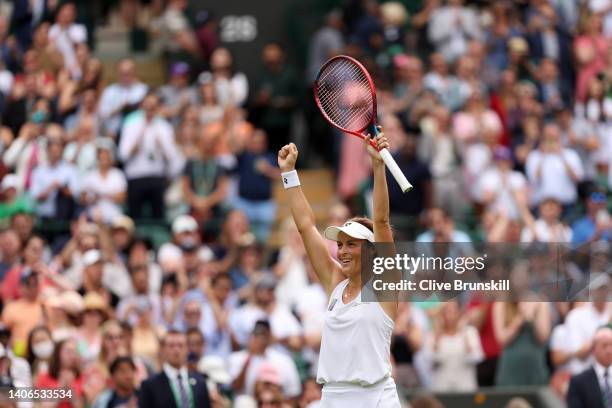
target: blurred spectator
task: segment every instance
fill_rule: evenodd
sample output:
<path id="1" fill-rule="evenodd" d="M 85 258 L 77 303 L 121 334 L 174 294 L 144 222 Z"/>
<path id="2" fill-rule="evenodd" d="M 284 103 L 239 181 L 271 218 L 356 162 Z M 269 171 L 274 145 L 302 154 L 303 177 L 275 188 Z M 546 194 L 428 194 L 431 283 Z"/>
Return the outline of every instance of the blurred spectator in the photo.
<path id="1" fill-rule="evenodd" d="M 247 394 L 255 396 L 256 384 L 260 370 L 267 369 L 269 373 L 274 372 L 275 378 L 272 382 L 282 386 L 283 394 L 290 398 L 295 398 L 299 396 L 301 391 L 301 386 L 298 373 L 294 363 L 288 356 L 275 350 L 271 347 L 271 330 L 268 321 L 260 320 L 255 323 L 246 349 L 232 353 L 229 364 L 229 372 L 233 380 L 232 387 L 237 394 Z"/>
<path id="2" fill-rule="evenodd" d="M 550 2 L 541 2 L 532 4 L 526 12 L 527 24 L 527 39 L 529 43 L 530 58 L 534 61 L 540 64 L 546 59 L 550 59 L 552 64 L 559 67 L 559 71 L 561 79 L 567 86 L 573 85 L 573 76 L 574 72 L 572 65 L 571 37 L 568 31 L 568 27 L 562 25 L 559 18 Z"/>
<path id="3" fill-rule="evenodd" d="M 12 16 L 12 24 L 14 27 L 16 39 L 22 49 L 26 49 L 30 46 L 32 39 L 32 28 L 37 26 L 42 22 L 49 19 L 55 12 L 57 7 L 57 3 L 51 0 L 38 0 L 33 2 L 28 0 L 15 0 Z"/>
<path id="4" fill-rule="evenodd" d="M 432 193 L 433 205 L 444 208 L 451 214 L 454 219 L 458 219 L 465 210 L 466 204 L 463 190 L 464 188 L 460 170 L 460 151 L 458 142 L 452 137 L 450 127 L 450 111 L 443 107 L 435 107 L 431 113 L 429 120 L 430 125 L 425 125 L 419 143 L 419 156 L 422 161 L 429 164 L 429 169 L 432 179 Z M 422 120 L 427 123 L 428 117 Z"/>
<path id="5" fill-rule="evenodd" d="M 7 150 L 4 152 L 3 161 L 6 166 L 13 169 L 19 180 L 18 191 L 21 192 L 28 190 L 32 184 L 32 174 L 35 167 L 46 162 L 45 129 L 45 124 L 48 120 L 50 115 L 50 107 L 48 101 L 44 99 L 39 99 L 34 103 L 30 117 L 30 121 L 17 128 L 14 132 L 18 130 L 17 137 Z M 26 102 L 23 101 L 25 107 Z"/>
<path id="6" fill-rule="evenodd" d="M 276 342 L 275 348 L 288 354 L 290 350 L 300 350 L 302 346 L 302 328 L 299 322 L 286 306 L 277 303 L 274 292 L 277 284 L 276 278 L 269 273 L 265 273 L 260 276 L 255 284 L 252 301 L 235 310 L 230 317 L 229 324 L 233 335 L 238 344 L 246 347 L 250 335 L 257 322 L 262 319 L 267 319 L 272 334 Z"/>
<path id="7" fill-rule="evenodd" d="M 219 163 L 215 155 L 216 146 L 221 136 L 222 124 L 218 121 L 202 127 L 198 140 L 199 156 L 195 159 L 188 161 L 183 172 L 183 195 L 190 206 L 192 215 L 201 223 L 213 219 L 219 220 L 222 215 L 221 203 L 226 199 L 228 180 L 225 169 Z"/>
<path id="8" fill-rule="evenodd" d="M 432 205 L 432 194 L 431 175 L 425 162 L 421 161 L 417 154 L 417 135 L 412 131 L 405 131 L 398 122 L 394 130 L 400 134 L 401 145 L 401 149 L 394 154 L 394 158 L 402 171 L 411 182 L 414 187 L 411 200 L 406 200 L 402 199 L 403 193 L 399 185 L 393 178 L 389 170 L 387 173 L 391 219 L 393 224 L 396 224 L 400 227 L 405 224 L 406 217 L 417 217 L 425 210 L 429 209 Z"/>
<path id="9" fill-rule="evenodd" d="M 590 179 L 594 177 L 596 173 L 596 160 L 600 158 L 598 156 L 598 151 L 602 142 L 598 136 L 597 127 L 583 117 L 574 116 L 569 104 L 556 110 L 555 115 L 555 119 L 559 126 L 561 131 L 561 137 L 563 145 L 572 149 L 579 155 L 585 168 L 585 178 Z"/>
<path id="10" fill-rule="evenodd" d="M 70 74 L 74 78 L 80 78 L 82 74 L 80 67 L 77 60 L 76 51 L 77 44 L 85 44 L 87 41 L 87 32 L 85 26 L 75 23 L 76 15 L 76 6 L 72 3 L 65 3 L 59 7 L 56 17 L 56 23 L 50 27 L 48 35 L 50 43 L 56 47 L 63 54 L 64 67 Z"/>
<path id="11" fill-rule="evenodd" d="M 215 93 L 220 105 L 226 108 L 230 108 L 243 106 L 246 102 L 249 90 L 248 78 L 243 73 L 236 70 L 232 54 L 227 48 L 220 47 L 214 50 L 210 58 L 210 65 L 211 77 L 214 85 Z"/>
<path id="12" fill-rule="evenodd" d="M 594 77 L 603 69 L 606 63 L 606 59 L 611 45 L 610 40 L 603 32 L 602 18 L 601 14 L 593 13 L 583 22 L 579 30 L 579 34 L 574 41 L 573 50 L 576 57 L 577 65 L 576 96 L 577 101 L 584 102 L 589 82 Z"/>
<path id="13" fill-rule="evenodd" d="M 204 72 L 198 76 L 199 92 L 199 98 L 201 103 L 198 109 L 198 117 L 200 124 L 205 125 L 215 122 L 219 122 L 223 119 L 226 112 L 225 108 L 219 101 L 212 76 L 209 72 Z"/>
<path id="14" fill-rule="evenodd" d="M 527 219 L 521 235 L 521 242 L 527 243 L 532 242 L 567 243 L 572 242 L 572 230 L 561 222 L 562 207 L 560 202 L 554 198 L 544 198 L 540 203 L 538 209 L 539 218 L 535 221 L 531 218 Z"/>
<path id="15" fill-rule="evenodd" d="M 290 404 L 285 404 L 284 401 L 285 400 L 282 389 L 282 382 L 279 371 L 272 365 L 264 364 L 259 367 L 256 378 L 255 389 L 255 398 L 259 406 L 266 406 L 268 405 L 279 406 L 283 408 L 287 408 L 291 406 Z"/>
<path id="16" fill-rule="evenodd" d="M 326 14 L 324 25 L 317 30 L 311 38 L 309 46 L 309 54 L 308 61 L 309 61 L 307 78 L 310 83 L 314 82 L 321 67 L 327 60 L 343 49 L 344 45 L 344 39 L 342 30 L 344 26 L 342 11 L 338 9 L 333 9 Z"/>
<path id="17" fill-rule="evenodd" d="M 129 116 L 122 129 L 120 142 L 118 150 L 120 159 L 124 162 L 124 169 L 127 180 L 127 202 L 129 215 L 136 219 L 144 217 L 146 213 L 142 210 L 145 204 L 150 204 L 150 216 L 156 219 L 164 219 L 164 193 L 166 178 L 179 173 L 183 166 L 183 161 L 174 139 L 174 132 L 169 122 L 159 116 L 159 98 L 154 92 L 149 92 L 142 101 L 141 109 Z"/>
<path id="18" fill-rule="evenodd" d="M 45 302 L 46 322 L 52 334 L 52 338 L 56 342 L 66 339 L 76 339 L 78 332 L 78 322 L 84 310 L 84 302 L 83 297 L 78 293 L 70 290 L 65 291 L 58 295 L 51 297 Z"/>
<path id="19" fill-rule="evenodd" d="M 2 202 L 0 202 L 0 220 L 6 220 L 18 213 L 34 213 L 34 206 L 29 196 L 30 195 L 20 193 L 18 189 L 19 187 L 19 182 L 18 177 L 14 174 L 8 174 L 3 177 L 0 185 L 2 197 Z M 13 254 L 7 254 L 9 257 Z"/>
<path id="20" fill-rule="evenodd" d="M 35 327 L 29 332 L 27 346 L 27 353 L 25 357 L 29 365 L 28 369 L 31 369 L 31 382 L 36 383 L 37 380 L 40 374 L 48 372 L 52 355 L 55 347 L 49 328 L 41 325 Z"/>
<path id="21" fill-rule="evenodd" d="M 421 382 L 415 367 L 415 357 L 417 352 L 422 348 L 424 341 L 424 334 L 415 316 L 414 307 L 407 303 L 403 302 L 399 304 L 399 312 L 393 332 L 393 336 L 391 342 L 391 352 L 395 365 L 396 378 L 399 384 L 407 388 L 415 388 L 419 386 Z"/>
<path id="22" fill-rule="evenodd" d="M 109 306 L 105 299 L 99 293 L 91 292 L 84 296 L 83 300 L 84 308 L 81 318 L 82 318 L 81 328 L 76 336 L 79 353 L 85 362 L 94 361 L 100 352 L 102 339 L 99 329 L 104 322 L 108 317 L 108 310 Z"/>
<path id="23" fill-rule="evenodd" d="M 182 61 L 173 63 L 170 68 L 168 84 L 160 87 L 158 93 L 163 106 L 160 114 L 176 125 L 185 110 L 188 106 L 196 103 L 197 97 L 195 89 L 189 84 L 190 76 L 190 65 Z"/>
<path id="24" fill-rule="evenodd" d="M 434 333 L 428 340 L 428 346 L 433 350 L 433 381 L 432 388 L 438 392 L 459 391 L 474 391 L 477 387 L 476 366 L 484 357 L 476 329 L 470 325 L 466 325 L 460 322 L 460 308 L 457 302 L 451 301 L 443 304 L 438 311 L 439 315 L 436 317 Z"/>
<path id="25" fill-rule="evenodd" d="M 288 308 L 293 309 L 304 295 L 308 285 L 307 269 L 309 268 L 309 262 L 307 259 L 303 241 L 299 232 L 293 220 L 286 219 L 283 223 L 281 231 L 283 245 L 279 248 L 278 261 L 272 268 L 275 275 L 279 280 L 275 292 L 278 302 Z M 262 277 L 261 273 L 259 277 L 251 276 L 250 279 L 255 282 Z M 347 220 L 345 218 L 340 225 L 341 225 Z"/>
<path id="26" fill-rule="evenodd" d="M 502 348 L 502 352 L 498 361 L 495 385 L 500 386 L 541 385 L 547 384 L 549 376 L 544 347 L 550 336 L 551 327 L 548 304 L 544 302 L 538 302 L 536 296 L 528 291 L 527 285 L 528 275 L 527 269 L 523 264 L 518 264 L 511 270 L 510 283 L 514 297 L 520 301 L 511 303 L 503 302 L 496 302 L 493 307 L 493 322 L 496 336 Z"/>
<path id="27" fill-rule="evenodd" d="M 100 329 L 102 341 L 101 348 L 96 360 L 85 366 L 83 371 L 85 380 L 86 390 L 89 394 L 95 396 L 102 392 L 109 384 L 111 377 L 109 369 L 113 361 L 119 357 L 128 355 L 128 349 L 126 346 L 126 339 L 119 323 L 115 320 L 108 320 L 102 325 Z"/>
<path id="28" fill-rule="evenodd" d="M 81 295 L 85 295 L 89 293 L 97 293 L 103 297 L 112 307 L 116 307 L 120 298 L 114 292 L 110 290 L 105 282 L 109 280 L 109 274 L 105 272 L 105 262 L 100 251 L 95 249 L 92 249 L 84 253 L 83 258 L 82 283 L 78 291 Z"/>
<path id="29" fill-rule="evenodd" d="M 189 20 L 186 15 L 186 10 L 189 2 L 185 0 L 170 0 L 161 19 L 161 26 L 164 55 L 169 64 L 179 61 L 187 61 L 194 62 L 198 61 L 201 55 L 201 50 L 194 32 Z"/>
<path id="30" fill-rule="evenodd" d="M 262 58 L 264 66 L 264 72 L 255 89 L 254 106 L 256 117 L 255 124 L 264 129 L 269 137 L 269 143 L 271 151 L 277 151 L 289 141 L 293 111 L 297 105 L 297 98 L 300 90 L 294 69 L 286 60 L 285 49 L 278 43 L 268 43 L 262 51 Z"/>
<path id="31" fill-rule="evenodd" d="M 153 305 L 145 298 L 139 300 L 135 308 L 136 322 L 132 325 L 131 351 L 135 355 L 147 361 L 155 361 L 158 357 L 160 348 L 159 333 L 155 325 L 153 311 Z"/>
<path id="32" fill-rule="evenodd" d="M 559 126 L 553 123 L 549 123 L 543 126 L 541 144 L 537 150 L 533 150 L 527 157 L 526 168 L 527 177 L 533 190 L 532 195 L 532 203 L 537 205 L 546 197 L 554 197 L 560 202 L 566 212 L 577 199 L 577 184 L 583 179 L 584 171 L 581 161 L 575 151 L 563 147 L 560 140 L 561 136 Z"/>
<path id="33" fill-rule="evenodd" d="M 612 329 L 605 327 L 598 330 L 593 337 L 593 354 L 595 361 L 592 366 L 579 374 L 572 377 L 569 387 L 566 400 L 569 408 L 590 407 L 605 407 L 609 402 L 612 394 L 610 382 L 609 369 L 612 362 Z"/>
<path id="34" fill-rule="evenodd" d="M 1 287 L 2 295 L 2 299 L 6 302 L 13 299 L 19 299 L 22 295 L 20 281 L 22 277 L 38 267 L 43 259 L 43 254 L 46 243 L 43 238 L 37 235 L 31 235 L 23 245 L 23 258 L 10 269 L 6 271 Z"/>
<path id="35" fill-rule="evenodd" d="M 202 51 L 204 60 L 209 60 L 212 53 L 219 45 L 218 22 L 211 10 L 201 10 L 195 15 L 196 27 L 196 36 L 199 44 Z"/>
<path id="36" fill-rule="evenodd" d="M 564 106 L 569 105 L 572 97 L 570 93 L 568 92 L 570 88 L 559 75 L 558 68 L 554 60 L 550 58 L 545 58 L 540 61 L 539 72 L 539 98 L 542 102 L 546 113 L 550 113 Z"/>
<path id="37" fill-rule="evenodd" d="M 471 90 L 449 72 L 449 65 L 442 54 L 438 53 L 434 53 L 430 55 L 430 71 L 423 77 L 423 83 L 426 88 L 434 91 L 439 95 L 441 103 L 450 110 L 453 111 L 462 107 Z"/>
<path id="38" fill-rule="evenodd" d="M 260 242 L 266 242 L 276 213 L 276 205 L 272 198 L 272 180 L 277 180 L 280 175 L 276 162 L 276 155 L 267 151 L 268 143 L 267 136 L 263 130 L 255 130 L 244 149 L 237 157 L 238 161 L 237 170 L 239 179 L 238 192 L 238 197 L 235 203 L 235 207 L 245 212 L 256 236 Z"/>
<path id="39" fill-rule="evenodd" d="M 158 291 L 153 291 L 149 292 L 149 265 L 142 263 L 133 262 L 129 266 L 133 293 L 129 296 L 124 297 L 117 306 L 117 318 L 123 321 L 127 321 L 133 326 L 137 323 L 142 314 L 150 311 L 153 322 L 157 325 L 163 325 L 161 306 L 160 304 L 161 300 Z"/>
<path id="40" fill-rule="evenodd" d="M 422 233 L 416 238 L 416 242 L 421 243 L 470 243 L 471 241 L 470 237 L 464 232 L 456 229 L 453 221 L 443 209 L 439 208 L 432 208 L 427 211 L 426 216 L 428 230 Z M 472 245 L 461 245 L 457 246 L 466 248 Z"/>
<path id="41" fill-rule="evenodd" d="M 16 355 L 10 346 L 9 341 L 11 337 L 11 329 L 3 323 L 0 323 L 0 349 L 4 349 L 4 357 L 10 361 L 10 376 L 15 387 L 19 386 L 28 387 L 32 385 L 33 381 L 32 371 L 27 360 Z M 24 405 L 18 405 L 19 408 Z"/>
<path id="42" fill-rule="evenodd" d="M 85 207 L 86 212 L 90 218 L 97 221 L 100 220 L 106 223 L 111 223 L 119 217 L 122 212 L 121 205 L 126 201 L 127 193 L 127 181 L 122 171 L 114 167 L 115 146 L 112 140 L 107 138 L 100 138 L 96 141 L 95 150 L 97 167 L 85 175 L 82 183 L 80 201 Z"/>
<path id="43" fill-rule="evenodd" d="M 83 403 L 84 392 L 83 383 L 83 376 L 81 372 L 81 363 L 75 340 L 71 339 L 65 339 L 56 344 L 49 366 L 49 371 L 40 375 L 34 385 L 35 387 L 40 388 L 54 389 L 67 388 L 72 391 L 72 397 L 69 401 L 64 400 L 58 403 L 58 408 L 62 408 L 78 406 Z"/>
<path id="44" fill-rule="evenodd" d="M 130 404 L 136 404 L 137 400 L 137 394 L 134 386 L 136 367 L 131 358 L 127 357 L 119 357 L 112 362 L 109 369 L 112 379 L 113 387 L 102 392 L 96 399 L 91 408 L 108 408 L 122 406 L 130 406 Z"/>
<path id="45" fill-rule="evenodd" d="M 0 267 L 0 281 L 3 281 L 7 272 L 12 269 L 20 262 L 22 254 L 22 245 L 16 232 L 9 228 L 0 232 L 0 252 L 1 256 Z"/>
<path id="46" fill-rule="evenodd" d="M 480 40 L 482 36 L 478 23 L 477 14 L 471 9 L 463 5 L 463 0 L 449 0 L 445 5 L 435 10 L 432 14 L 428 29 L 429 40 L 435 45 L 437 52 L 440 52 L 448 62 L 453 62 L 467 51 L 467 44 L 470 39 Z"/>
<path id="47" fill-rule="evenodd" d="M 189 406 L 197 408 L 212 407 L 205 378 L 196 372 L 189 372 L 186 366 L 187 360 L 187 343 L 185 334 L 177 331 L 169 331 L 162 340 L 161 346 L 162 350 L 163 370 L 159 373 L 154 375 L 142 383 L 138 399 L 138 406 L 142 408 L 169 407 L 182 407 Z"/>
<path id="48" fill-rule="evenodd" d="M 593 349 L 593 338 L 598 328 L 609 323 L 611 315 L 609 305 L 605 300 L 610 292 L 610 280 L 605 278 L 608 276 L 603 274 L 602 279 L 593 279 L 593 281 L 588 287 L 592 298 L 597 300 L 576 307 L 569 312 L 565 320 L 565 324 L 569 335 L 564 342 L 568 347 L 572 347 L 575 351 L 574 356 L 570 359 L 568 363 L 571 374 L 575 375 L 587 369 L 593 362 L 591 352 Z"/>
<path id="49" fill-rule="evenodd" d="M 478 329 L 479 333 L 481 346 L 484 354 L 484 359 L 476 366 L 477 378 L 479 387 L 491 387 L 495 385 L 495 377 L 498 359 L 502 349 L 496 337 L 493 318 L 493 312 L 494 302 L 487 302 L 485 298 L 480 298 L 478 294 L 474 294 L 466 306 L 466 321 Z M 487 263 L 487 271 L 491 273 L 504 267 L 504 265 L 497 263 Z"/>
<path id="50" fill-rule="evenodd" d="M 38 216 L 44 219 L 69 220 L 75 215 L 76 207 L 75 199 L 78 195 L 80 190 L 78 175 L 76 168 L 62 159 L 64 149 L 64 145 L 61 139 L 51 137 L 47 139 L 47 152 L 48 164 L 40 165 L 34 168 L 32 175 L 32 184 L 30 192 L 33 197 L 37 202 L 36 211 Z"/>
<path id="51" fill-rule="evenodd" d="M 494 151 L 493 155 L 494 165 L 484 172 L 479 179 L 479 188 L 483 204 L 488 211 L 505 216 L 515 221 L 520 219 L 522 207 L 527 206 L 527 181 L 525 177 L 522 173 L 512 170 L 512 158 L 510 149 L 504 146 L 497 146 Z"/>
<path id="52" fill-rule="evenodd" d="M 100 98 L 98 114 L 103 126 L 103 134 L 115 138 L 118 136 L 124 117 L 130 112 L 138 108 L 148 91 L 148 86 L 140 81 L 137 75 L 135 62 L 132 59 L 126 58 L 119 61 L 117 65 L 117 82 L 107 86 L 104 90 Z"/>
<path id="53" fill-rule="evenodd" d="M 610 241 L 609 231 L 610 227 L 610 216 L 606 208 L 607 200 L 604 192 L 596 190 L 589 193 L 586 199 L 586 214 L 572 225 L 572 244 L 576 246 L 581 244 L 590 243 L 600 240 Z"/>
<path id="54" fill-rule="evenodd" d="M 74 140 L 68 143 L 65 147 L 63 157 L 66 162 L 74 165 L 79 173 L 80 177 L 89 171 L 93 170 L 96 166 L 96 140 L 97 136 L 94 119 L 90 116 L 82 116 L 74 132 Z"/>
<path id="55" fill-rule="evenodd" d="M 48 22 L 42 22 L 35 30 L 33 36 L 32 49 L 38 52 L 40 56 L 41 64 L 44 70 L 57 75 L 62 68 L 64 68 L 64 58 L 63 53 L 54 42 L 50 41 L 50 32 L 51 24 Z M 68 32 L 61 33 L 61 26 L 53 25 L 56 29 L 54 33 L 57 40 L 63 34 L 67 36 L 59 40 L 62 41 L 66 38 L 70 41 L 70 29 L 69 27 Z M 78 32 L 80 28 L 75 23 L 71 27 L 77 27 Z M 82 33 L 77 33 L 77 36 L 82 35 Z"/>

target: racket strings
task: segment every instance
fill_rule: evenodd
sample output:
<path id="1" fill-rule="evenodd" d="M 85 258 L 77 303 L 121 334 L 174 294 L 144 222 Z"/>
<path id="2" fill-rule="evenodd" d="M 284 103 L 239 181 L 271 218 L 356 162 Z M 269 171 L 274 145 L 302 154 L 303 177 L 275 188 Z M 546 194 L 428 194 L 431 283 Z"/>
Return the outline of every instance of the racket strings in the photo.
<path id="1" fill-rule="evenodd" d="M 337 126 L 352 131 L 360 131 L 366 128 L 373 118 L 373 95 L 367 76 L 358 65 L 347 59 L 338 59 L 326 67 L 320 75 L 318 81 L 317 94 L 323 113 Z"/>
<path id="2" fill-rule="evenodd" d="M 372 105 L 372 97 L 367 79 L 359 67 L 347 60 L 341 60 L 328 72 L 334 73 L 332 87 L 336 90 L 330 94 L 324 96 L 332 103 L 328 104 L 333 117 L 342 127 L 349 128 L 359 128 L 359 130 L 368 124 L 372 116 L 367 114 Z M 339 93 L 344 93 L 344 95 L 339 95 Z M 326 76 L 328 79 L 331 75 Z"/>

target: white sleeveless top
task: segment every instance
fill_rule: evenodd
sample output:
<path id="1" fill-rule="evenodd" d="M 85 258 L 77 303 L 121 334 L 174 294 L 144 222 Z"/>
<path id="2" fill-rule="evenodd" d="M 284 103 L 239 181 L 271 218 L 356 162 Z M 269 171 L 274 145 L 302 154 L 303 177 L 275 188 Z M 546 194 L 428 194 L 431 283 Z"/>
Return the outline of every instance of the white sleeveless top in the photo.
<path id="1" fill-rule="evenodd" d="M 394 323 L 378 302 L 361 302 L 361 293 L 351 302 L 344 304 L 342 300 L 342 293 L 348 283 L 348 278 L 338 284 L 331 294 L 326 313 L 322 337 L 317 377 L 317 382 L 322 384 L 342 382 L 358 384 L 362 386 L 371 385 L 391 376 L 390 345 Z"/>

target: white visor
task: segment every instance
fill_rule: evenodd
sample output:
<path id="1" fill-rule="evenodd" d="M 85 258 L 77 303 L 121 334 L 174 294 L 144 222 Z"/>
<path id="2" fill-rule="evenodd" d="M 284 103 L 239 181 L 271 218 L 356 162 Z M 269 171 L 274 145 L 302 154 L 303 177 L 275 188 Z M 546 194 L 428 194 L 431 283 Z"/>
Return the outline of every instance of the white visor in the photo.
<path id="1" fill-rule="evenodd" d="M 332 226 L 327 228 L 324 232 L 324 236 L 328 239 L 335 241 L 338 241 L 338 235 L 341 231 L 352 238 L 368 240 L 370 242 L 374 242 L 374 233 L 366 227 L 358 222 L 353 221 L 349 221 L 339 227 L 337 226 Z"/>

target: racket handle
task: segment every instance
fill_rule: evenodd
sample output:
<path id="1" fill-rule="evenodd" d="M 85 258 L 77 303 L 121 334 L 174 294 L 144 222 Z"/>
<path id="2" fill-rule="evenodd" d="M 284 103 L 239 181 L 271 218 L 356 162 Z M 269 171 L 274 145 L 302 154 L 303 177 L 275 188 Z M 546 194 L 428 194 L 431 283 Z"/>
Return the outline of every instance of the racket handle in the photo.
<path id="1" fill-rule="evenodd" d="M 405 193 L 409 191 L 413 188 L 412 184 L 408 181 L 388 150 L 386 148 L 379 151 L 379 155 L 380 154 L 385 164 L 399 185 L 402 191 Z"/>

